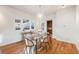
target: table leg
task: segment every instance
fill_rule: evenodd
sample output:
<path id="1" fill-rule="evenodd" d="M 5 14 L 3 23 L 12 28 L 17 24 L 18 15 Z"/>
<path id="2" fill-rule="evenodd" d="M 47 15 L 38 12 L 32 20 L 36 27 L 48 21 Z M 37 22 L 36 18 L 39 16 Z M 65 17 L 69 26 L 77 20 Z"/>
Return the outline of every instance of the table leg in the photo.
<path id="1" fill-rule="evenodd" d="M 37 53 L 37 38 L 36 40 L 36 55 Z"/>

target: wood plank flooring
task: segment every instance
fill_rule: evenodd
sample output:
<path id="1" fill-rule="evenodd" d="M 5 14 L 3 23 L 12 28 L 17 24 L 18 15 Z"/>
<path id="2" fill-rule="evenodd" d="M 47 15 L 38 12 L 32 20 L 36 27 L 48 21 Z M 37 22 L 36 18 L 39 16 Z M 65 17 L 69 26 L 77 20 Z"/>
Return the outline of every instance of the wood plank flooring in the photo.
<path id="1" fill-rule="evenodd" d="M 51 43 L 49 43 L 49 47 L 50 46 L 47 50 L 46 52 L 46 48 L 42 50 L 38 51 L 38 54 L 78 54 L 78 51 L 75 45 L 75 44 L 65 42 L 56 40 L 54 39 L 53 38 Z"/>
<path id="2" fill-rule="evenodd" d="M 4 54 L 17 54 L 21 53 L 24 49 L 25 45 L 25 41 L 23 40 L 21 41 L 7 45 L 0 47 L 0 49 L 3 55 Z"/>
<path id="3" fill-rule="evenodd" d="M 75 44 L 70 43 L 56 40 L 54 39 L 50 40 L 49 38 L 49 44 L 48 42 L 49 46 L 48 48 L 43 47 L 45 48 L 38 50 L 37 49 L 37 53 L 40 54 L 78 54 L 78 51 L 75 45 Z M 4 46 L 0 47 L 0 50 L 3 52 L 0 54 L 22 54 L 23 50 L 24 52 L 25 45 L 25 41 L 21 41 L 14 43 Z M 44 47 L 44 43 L 40 43 L 43 44 Z M 46 51 L 46 49 L 47 49 L 47 50 Z"/>

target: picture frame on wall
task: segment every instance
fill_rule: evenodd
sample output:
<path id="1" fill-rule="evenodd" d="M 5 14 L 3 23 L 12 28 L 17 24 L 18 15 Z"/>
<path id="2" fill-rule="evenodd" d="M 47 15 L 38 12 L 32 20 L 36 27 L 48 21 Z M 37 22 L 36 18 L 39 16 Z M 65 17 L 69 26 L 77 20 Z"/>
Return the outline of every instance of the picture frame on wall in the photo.
<path id="1" fill-rule="evenodd" d="M 23 27 L 23 31 L 30 30 L 30 23 L 28 22 L 26 23 L 25 23 Z"/>
<path id="2" fill-rule="evenodd" d="M 20 27 L 16 27 L 16 30 L 20 30 L 21 28 Z"/>
<path id="3" fill-rule="evenodd" d="M 34 23 L 31 23 L 31 29 L 34 29 Z"/>
<path id="4" fill-rule="evenodd" d="M 15 19 L 15 23 L 21 23 L 21 19 Z"/>
<path id="5" fill-rule="evenodd" d="M 15 28 L 15 30 L 21 30 L 20 24 L 17 24 Z"/>
<path id="6" fill-rule="evenodd" d="M 29 19 L 25 20 L 27 19 L 23 19 L 23 23 L 28 23 L 29 21 Z"/>
<path id="7" fill-rule="evenodd" d="M 34 28 L 34 21 L 27 19 L 15 19 L 15 30 L 27 31 L 31 29 L 33 30 Z"/>
<path id="8" fill-rule="evenodd" d="M 42 31 L 44 31 L 44 25 L 46 24 L 42 23 L 41 26 Z"/>
<path id="9" fill-rule="evenodd" d="M 20 30 L 20 27 L 16 27 L 16 30 Z"/>
<path id="10" fill-rule="evenodd" d="M 25 26 L 23 30 L 26 31 L 24 30 L 29 30 L 31 28 L 29 26 Z"/>

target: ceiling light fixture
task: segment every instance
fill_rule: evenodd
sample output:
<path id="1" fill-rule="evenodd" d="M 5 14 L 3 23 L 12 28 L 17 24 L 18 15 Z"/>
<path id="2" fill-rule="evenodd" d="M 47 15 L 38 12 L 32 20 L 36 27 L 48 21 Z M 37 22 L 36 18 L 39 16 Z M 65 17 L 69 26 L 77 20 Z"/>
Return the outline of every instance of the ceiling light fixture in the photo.
<path id="1" fill-rule="evenodd" d="M 38 13 L 37 17 L 38 16 L 40 19 L 43 15 L 40 13 Z"/>
<path id="2" fill-rule="evenodd" d="M 43 15 L 41 11 L 42 5 L 40 5 L 39 6 L 38 5 L 39 11 L 37 15 L 40 19 Z"/>

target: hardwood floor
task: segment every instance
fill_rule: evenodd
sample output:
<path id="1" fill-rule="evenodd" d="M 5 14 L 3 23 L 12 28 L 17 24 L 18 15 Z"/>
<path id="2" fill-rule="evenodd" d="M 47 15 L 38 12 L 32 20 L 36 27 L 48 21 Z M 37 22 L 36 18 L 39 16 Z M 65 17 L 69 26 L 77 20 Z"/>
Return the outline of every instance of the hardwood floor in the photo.
<path id="1" fill-rule="evenodd" d="M 18 54 L 23 53 L 23 52 L 25 45 L 25 41 L 21 41 L 14 43 L 4 46 L 0 47 L 2 54 Z"/>
<path id="2" fill-rule="evenodd" d="M 72 44 L 72 43 L 67 43 L 68 42 L 58 41 L 58 40 L 52 39 L 52 40 L 49 39 L 48 41 L 49 41 L 48 45 L 45 46 L 45 44 L 44 43 L 41 43 L 43 45 L 43 48 L 39 50 L 37 50 L 37 52 L 38 54 L 78 54 L 78 51 L 76 47 L 75 44 Z M 25 47 L 25 41 L 20 41 L 20 42 L 13 43 L 9 45 L 4 46 L 0 47 L 0 49 L 2 52 L 1 54 L 22 54 L 22 53 L 24 54 L 23 51 L 24 51 L 24 47 Z M 46 46 L 48 47 L 46 48 Z M 50 45 L 48 46 L 48 45 Z"/>
<path id="3" fill-rule="evenodd" d="M 74 44 L 61 41 L 56 41 L 58 40 L 53 39 L 51 43 L 49 43 L 49 47 L 50 46 L 47 50 L 46 52 L 46 49 L 45 49 L 38 51 L 38 54 L 78 54 L 78 51 L 75 45 Z"/>

